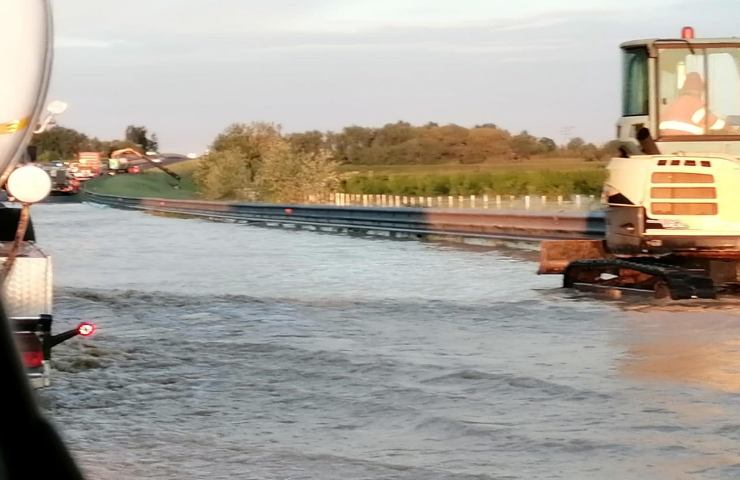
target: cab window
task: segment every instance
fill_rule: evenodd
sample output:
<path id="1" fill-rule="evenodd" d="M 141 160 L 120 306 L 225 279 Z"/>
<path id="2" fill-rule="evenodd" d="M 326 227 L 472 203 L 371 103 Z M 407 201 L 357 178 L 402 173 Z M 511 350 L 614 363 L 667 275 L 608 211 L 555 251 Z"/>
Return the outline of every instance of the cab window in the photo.
<path id="1" fill-rule="evenodd" d="M 642 48 L 625 49 L 623 56 L 623 84 L 624 88 L 623 95 L 623 116 L 648 115 L 648 57 L 646 49 Z"/>

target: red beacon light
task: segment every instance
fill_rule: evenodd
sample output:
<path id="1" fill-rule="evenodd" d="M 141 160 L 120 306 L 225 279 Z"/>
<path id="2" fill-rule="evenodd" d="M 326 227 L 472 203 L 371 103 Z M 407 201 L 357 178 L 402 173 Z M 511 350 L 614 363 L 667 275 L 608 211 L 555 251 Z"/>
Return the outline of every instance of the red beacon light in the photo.
<path id="1" fill-rule="evenodd" d="M 685 40 L 690 40 L 694 39 L 694 31 L 693 27 L 689 26 L 684 26 L 681 31 L 681 38 Z"/>
<path id="2" fill-rule="evenodd" d="M 88 337 L 94 334 L 96 330 L 96 326 L 92 323 L 86 322 L 80 323 L 77 328 L 77 331 L 79 335 L 84 337 Z"/>

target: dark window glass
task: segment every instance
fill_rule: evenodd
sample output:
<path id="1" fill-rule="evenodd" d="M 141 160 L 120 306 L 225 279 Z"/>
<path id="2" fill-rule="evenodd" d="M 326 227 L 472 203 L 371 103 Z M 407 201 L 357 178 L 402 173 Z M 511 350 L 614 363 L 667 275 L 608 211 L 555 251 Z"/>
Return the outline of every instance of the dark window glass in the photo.
<path id="1" fill-rule="evenodd" d="M 624 49 L 623 64 L 623 116 L 648 115 L 648 57 L 646 49 L 642 48 Z"/>

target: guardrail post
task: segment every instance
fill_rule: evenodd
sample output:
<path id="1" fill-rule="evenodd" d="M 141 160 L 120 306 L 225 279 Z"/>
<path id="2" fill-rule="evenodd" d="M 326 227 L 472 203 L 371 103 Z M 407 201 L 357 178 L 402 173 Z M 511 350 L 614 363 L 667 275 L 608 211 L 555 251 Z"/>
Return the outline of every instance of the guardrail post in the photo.
<path id="1" fill-rule="evenodd" d="M 484 194 L 483 196 L 483 200 L 484 208 L 489 208 L 489 198 L 488 194 Z"/>
<path id="2" fill-rule="evenodd" d="M 448 196 L 448 205 L 446 205 L 450 208 L 452 208 L 454 203 L 453 198 L 452 196 Z"/>
<path id="3" fill-rule="evenodd" d="M 427 203 L 428 207 L 433 207 L 433 198 L 431 197 L 427 197 Z"/>
<path id="4" fill-rule="evenodd" d="M 472 208 L 476 208 L 476 196 L 474 195 L 470 195 L 470 207 Z"/>
<path id="5" fill-rule="evenodd" d="M 528 210 L 530 209 L 531 205 L 531 197 L 528 195 L 524 197 L 525 205 L 525 209 Z"/>
<path id="6" fill-rule="evenodd" d="M 464 208 L 464 197 L 461 195 L 459 195 L 458 198 L 458 208 Z"/>
<path id="7" fill-rule="evenodd" d="M 394 196 L 394 203 L 395 207 L 400 207 L 401 205 L 401 200 L 399 196 Z"/>
<path id="8" fill-rule="evenodd" d="M 501 209 L 502 199 L 501 195 L 496 195 L 496 203 L 497 209 Z"/>
<path id="9" fill-rule="evenodd" d="M 564 196 L 560 195 L 557 197 L 558 205 L 561 206 L 563 205 L 563 197 Z"/>
<path id="10" fill-rule="evenodd" d="M 543 195 L 542 197 L 541 195 L 541 201 L 543 209 L 547 204 L 547 197 Z"/>
<path id="11" fill-rule="evenodd" d="M 402 196 L 402 205 L 404 206 L 408 206 L 408 197 L 406 196 Z"/>
<path id="12" fill-rule="evenodd" d="M 580 208 L 581 206 L 581 197 L 580 195 L 576 195 L 575 198 L 575 204 L 577 208 Z"/>
<path id="13" fill-rule="evenodd" d="M 362 197 L 362 202 L 364 207 L 367 207 L 368 205 L 368 199 L 366 194 L 363 194 Z"/>

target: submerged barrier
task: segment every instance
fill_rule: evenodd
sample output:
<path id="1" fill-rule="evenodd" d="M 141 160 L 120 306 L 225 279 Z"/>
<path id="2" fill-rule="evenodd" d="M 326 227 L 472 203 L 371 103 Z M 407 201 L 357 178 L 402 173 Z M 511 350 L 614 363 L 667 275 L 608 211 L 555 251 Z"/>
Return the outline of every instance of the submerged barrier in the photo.
<path id="1" fill-rule="evenodd" d="M 515 211 L 468 209 L 397 207 L 380 207 L 277 204 L 158 199 L 154 198 L 135 198 L 84 192 L 83 201 L 125 209 L 184 215 L 215 220 L 278 226 L 288 225 L 296 227 L 320 230 L 401 236 L 494 239 L 536 241 L 550 239 L 599 239 L 605 236 L 604 212 L 600 211 L 581 212 L 527 211 Z"/>

